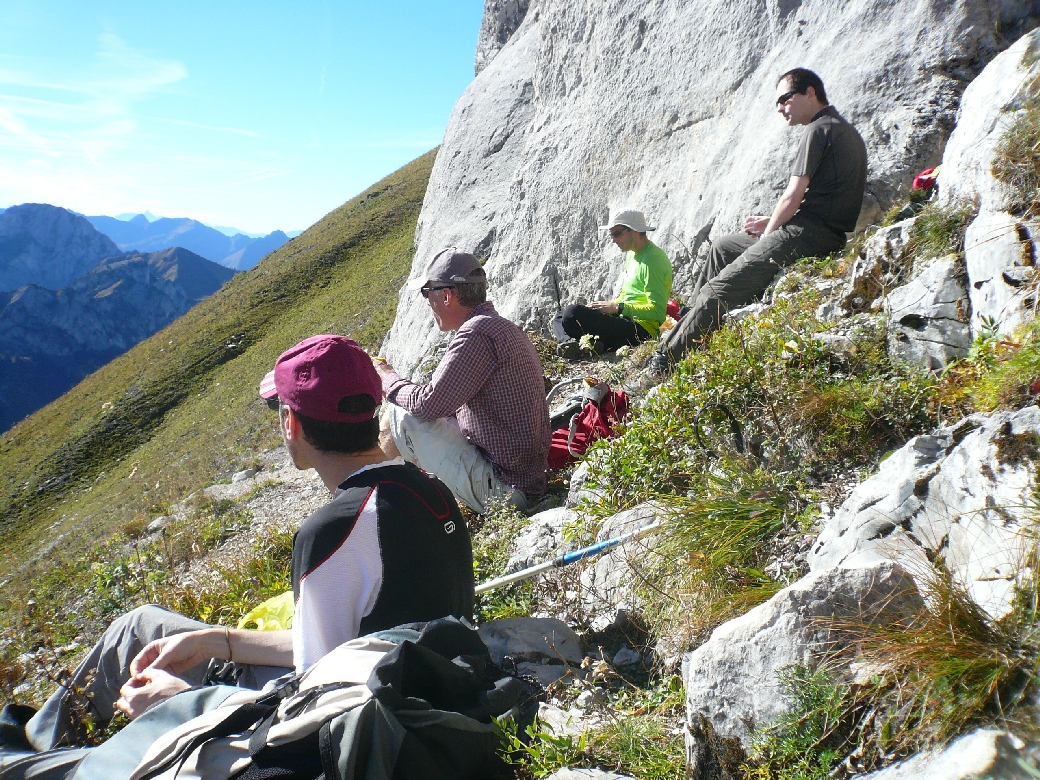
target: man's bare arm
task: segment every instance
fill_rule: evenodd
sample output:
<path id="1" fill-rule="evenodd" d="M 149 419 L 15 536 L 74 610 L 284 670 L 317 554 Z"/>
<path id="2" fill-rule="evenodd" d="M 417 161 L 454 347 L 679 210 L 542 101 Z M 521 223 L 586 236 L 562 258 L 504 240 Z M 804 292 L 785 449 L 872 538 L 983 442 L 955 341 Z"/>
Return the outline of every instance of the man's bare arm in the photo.
<path id="1" fill-rule="evenodd" d="M 131 663 L 131 673 L 136 675 L 148 668 L 155 668 L 178 674 L 211 658 L 228 659 L 250 664 L 293 667 L 292 630 L 276 631 L 230 630 L 226 632 L 222 627 L 214 627 L 165 637 L 148 644 Z"/>
<path id="2" fill-rule="evenodd" d="M 763 236 L 767 235 L 789 221 L 797 211 L 800 206 L 809 183 L 810 176 L 792 176 L 785 191 L 779 199 L 767 224 L 762 232 Z"/>

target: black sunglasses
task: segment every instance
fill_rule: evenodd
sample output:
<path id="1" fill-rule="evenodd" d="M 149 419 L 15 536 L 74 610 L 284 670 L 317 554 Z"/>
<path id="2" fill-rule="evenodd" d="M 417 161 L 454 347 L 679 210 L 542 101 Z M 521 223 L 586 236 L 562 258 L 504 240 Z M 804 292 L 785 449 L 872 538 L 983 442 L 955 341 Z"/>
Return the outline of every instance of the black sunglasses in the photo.
<path id="1" fill-rule="evenodd" d="M 280 398 L 277 396 L 271 397 L 273 398 L 264 399 L 269 409 L 273 411 L 278 411 L 280 407 Z"/>
<path id="2" fill-rule="evenodd" d="M 632 229 L 628 227 L 623 227 L 619 230 L 611 230 L 609 233 L 611 238 L 615 239 L 619 237 L 625 233 L 630 231 Z"/>
<path id="3" fill-rule="evenodd" d="M 424 299 L 428 299 L 430 292 L 442 290 L 447 289 L 453 289 L 455 285 L 445 285 L 443 286 L 425 286 L 419 289 L 421 294 Z"/>
<path id="4" fill-rule="evenodd" d="M 793 90 L 779 96 L 776 101 L 776 106 L 781 106 L 787 103 L 795 94 L 804 94 L 797 90 Z"/>

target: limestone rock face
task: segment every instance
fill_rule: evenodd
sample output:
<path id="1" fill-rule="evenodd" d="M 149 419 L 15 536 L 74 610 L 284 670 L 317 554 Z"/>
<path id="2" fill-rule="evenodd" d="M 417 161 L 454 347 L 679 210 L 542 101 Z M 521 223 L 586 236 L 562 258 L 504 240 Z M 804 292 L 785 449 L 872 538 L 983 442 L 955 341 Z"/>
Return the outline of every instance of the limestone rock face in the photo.
<path id="1" fill-rule="evenodd" d="M 628 541 L 596 559 L 580 575 L 583 605 L 588 613 L 595 614 L 621 609 L 629 612 L 638 611 L 638 598 L 635 591 L 641 576 L 637 562 L 654 546 L 655 537 L 647 536 Z M 597 539 L 603 541 L 640 529 L 662 518 L 664 510 L 658 506 L 647 503 L 619 513 L 608 519 L 601 526 Z"/>
<path id="2" fill-rule="evenodd" d="M 1028 769 L 1036 764 L 1024 753 L 1022 740 L 1010 733 L 990 728 L 979 729 L 956 740 L 943 750 L 920 754 L 879 771 L 861 775 L 862 780 L 973 780 L 977 778 L 1002 778 L 1006 780 L 1029 780 L 1035 776 L 1035 770 Z"/>
<path id="3" fill-rule="evenodd" d="M 1036 467 L 1040 457 L 1040 409 L 1034 406 L 1018 411 L 973 416 L 932 436 L 917 436 L 883 462 L 877 474 L 858 485 L 822 530 L 808 558 L 811 572 L 821 572 L 836 566 L 866 565 L 881 560 L 898 560 L 916 575 L 928 570 L 924 550 L 944 554 L 946 563 L 977 603 L 995 617 L 1005 614 L 1010 604 L 1014 581 L 1031 539 L 1027 532 L 1033 522 L 1030 506 Z"/>
<path id="4" fill-rule="evenodd" d="M 1025 85 L 1040 72 L 1040 62 L 1032 57 L 1040 48 L 1040 29 L 1020 37 L 1010 48 L 996 57 L 964 91 L 955 131 L 951 135 L 943 154 L 942 166 L 938 178 L 940 204 L 947 204 L 962 201 L 977 201 L 981 212 L 1007 211 L 1011 204 L 1007 187 L 993 176 L 992 170 L 995 150 L 1005 130 L 1023 110 L 1026 97 Z"/>
<path id="5" fill-rule="evenodd" d="M 563 528 L 577 516 L 573 510 L 560 507 L 545 511 L 533 516 L 529 525 L 514 538 L 511 555 L 504 570 L 507 575 L 551 559 L 564 552 Z"/>
<path id="6" fill-rule="evenodd" d="M 840 298 L 841 307 L 848 312 L 865 311 L 883 292 L 899 283 L 904 271 L 904 254 L 910 238 L 915 219 L 911 218 L 887 227 L 880 228 L 865 241 L 860 257 L 854 261 L 849 281 Z"/>
<path id="7" fill-rule="evenodd" d="M 532 3 L 521 24 L 457 102 L 434 168 L 420 220 L 412 277 L 421 276 L 429 260 L 443 247 L 456 244 L 487 258 L 491 297 L 501 314 L 526 327 L 543 328 L 560 305 L 611 296 L 622 258 L 599 228 L 612 208 L 641 207 L 658 230 L 650 235 L 672 258 L 677 280 L 689 279 L 687 249 L 712 219 L 711 238 L 739 229 L 744 214 L 769 212 L 790 177 L 790 158 L 801 134 L 777 117 L 774 100 L 776 77 L 793 66 L 816 68 L 826 83 L 828 99 L 861 131 L 870 152 L 869 182 L 861 222 L 875 221 L 899 185 L 908 183 L 913 174 L 940 161 L 964 87 L 998 51 L 994 32 L 1003 17 L 1024 13 L 1028 4 L 1018 2 L 942 0 L 909 5 L 873 0 L 744 3 L 737 0 L 690 0 L 684 3 L 612 0 L 573 0 L 559 3 Z M 408 374 L 441 338 L 416 293 L 405 289 L 384 352 L 398 369 Z"/>
<path id="8" fill-rule="evenodd" d="M 964 201 L 976 202 L 980 212 L 968 229 L 965 239 L 965 257 L 970 284 L 968 289 L 973 312 L 971 324 L 975 337 L 994 324 L 999 332 L 1008 334 L 1032 316 L 1034 303 L 1028 290 L 1040 250 L 1039 223 L 1018 218 L 1009 213 L 1016 203 L 1011 191 L 993 175 L 994 156 L 1003 133 L 1023 111 L 1030 83 L 1040 75 L 1040 60 L 1035 55 L 1040 49 L 1040 29 L 1019 38 L 1014 45 L 994 59 L 965 90 L 956 128 L 947 145 L 938 181 L 941 204 L 951 205 Z"/>
<path id="9" fill-rule="evenodd" d="M 523 21 L 528 11 L 530 0 L 485 0 L 485 10 L 479 33 L 474 65 L 475 75 L 479 75 L 507 42 Z"/>
<path id="10" fill-rule="evenodd" d="M 918 364 L 931 371 L 940 371 L 952 362 L 967 355 L 972 343 L 969 321 L 970 314 L 968 296 L 965 286 L 967 279 L 963 266 L 956 254 L 932 260 L 908 283 L 890 292 L 885 301 L 885 308 L 889 316 L 889 351 L 905 360 Z"/>
<path id="11" fill-rule="evenodd" d="M 120 254 L 119 248 L 106 236 L 99 232 L 84 218 L 65 209 L 45 204 L 23 204 L 5 210 L 0 217 L 0 290 L 15 290 L 27 284 L 33 284 L 54 290 L 64 287 L 74 279 L 91 270 L 104 258 Z"/>
<path id="12" fill-rule="evenodd" d="M 704 717 L 719 738 L 736 738 L 746 747 L 751 727 L 766 724 L 783 713 L 789 705 L 781 694 L 776 672 L 792 664 L 806 664 L 835 640 L 825 622 L 827 618 L 874 620 L 890 619 L 911 614 L 924 606 L 912 578 L 900 566 L 885 560 L 863 568 L 837 568 L 804 577 L 763 604 L 717 628 L 707 642 L 683 657 L 683 675 L 687 691 L 688 723 L 698 724 Z M 688 741 L 691 776 L 698 776 L 697 765 L 705 761 L 704 748 L 695 737 Z"/>
<path id="13" fill-rule="evenodd" d="M 1032 283 L 1036 272 L 1037 251 L 1040 246 L 1040 221 L 1024 221 L 1002 212 L 984 212 L 977 217 L 968 228 L 965 238 L 965 262 L 970 281 L 969 290 L 972 309 L 971 330 L 978 336 L 995 324 L 1000 332 L 1011 334 L 1019 326 L 1033 319 L 1035 315 L 1035 295 Z"/>

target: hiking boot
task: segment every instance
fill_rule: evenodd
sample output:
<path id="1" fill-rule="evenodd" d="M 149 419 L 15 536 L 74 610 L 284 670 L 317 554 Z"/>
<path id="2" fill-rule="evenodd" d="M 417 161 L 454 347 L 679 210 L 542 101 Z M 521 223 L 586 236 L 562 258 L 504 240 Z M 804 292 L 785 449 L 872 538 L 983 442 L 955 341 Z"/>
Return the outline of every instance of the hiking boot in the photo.
<path id="1" fill-rule="evenodd" d="M 30 743 L 25 731 L 25 726 L 36 712 L 34 708 L 26 705 L 7 703 L 0 712 L 0 751 L 7 752 L 30 753 L 35 750 Z"/>
<path id="2" fill-rule="evenodd" d="M 581 355 L 581 350 L 579 342 L 574 339 L 570 339 L 557 345 L 556 354 L 564 360 L 573 361 L 580 359 Z"/>
<path id="3" fill-rule="evenodd" d="M 648 360 L 645 368 L 650 375 L 660 380 L 664 379 L 671 373 L 672 369 L 671 361 L 667 355 L 659 351 L 653 354 Z"/>

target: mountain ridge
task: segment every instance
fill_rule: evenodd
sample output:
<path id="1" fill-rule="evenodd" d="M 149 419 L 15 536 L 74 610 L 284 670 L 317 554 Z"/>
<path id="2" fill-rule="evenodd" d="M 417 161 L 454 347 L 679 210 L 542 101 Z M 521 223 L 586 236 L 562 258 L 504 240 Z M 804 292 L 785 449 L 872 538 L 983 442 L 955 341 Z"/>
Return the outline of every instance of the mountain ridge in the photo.
<path id="1" fill-rule="evenodd" d="M 228 281 L 235 272 L 179 247 L 153 253 L 124 253 L 105 258 L 97 266 L 56 291 L 33 284 L 0 293 L 0 357 L 7 359 L 0 361 L 0 430 L 4 430 L 69 389 L 90 373 L 176 319 Z"/>

